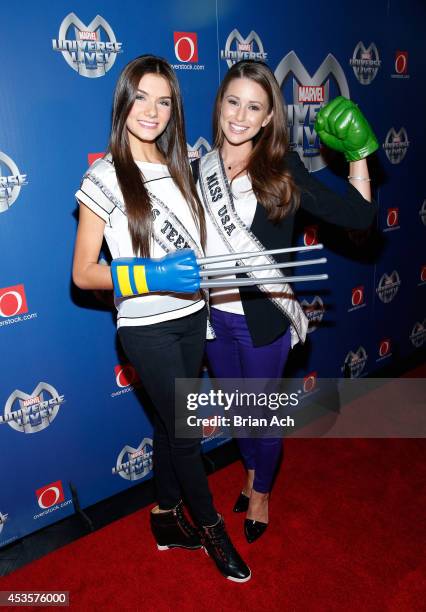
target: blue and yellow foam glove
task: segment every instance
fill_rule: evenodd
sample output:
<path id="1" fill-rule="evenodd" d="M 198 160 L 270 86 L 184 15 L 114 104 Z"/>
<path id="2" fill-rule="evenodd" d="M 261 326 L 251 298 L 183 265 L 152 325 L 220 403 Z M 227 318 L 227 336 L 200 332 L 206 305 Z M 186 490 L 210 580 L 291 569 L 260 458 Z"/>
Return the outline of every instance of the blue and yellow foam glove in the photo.
<path id="1" fill-rule="evenodd" d="M 193 293 L 200 288 L 200 280 L 199 269 L 193 249 L 183 249 L 171 253 L 160 259 L 144 258 L 118 258 L 113 260 L 111 264 L 111 272 L 115 295 L 119 297 L 126 297 L 160 291 L 184 293 Z"/>

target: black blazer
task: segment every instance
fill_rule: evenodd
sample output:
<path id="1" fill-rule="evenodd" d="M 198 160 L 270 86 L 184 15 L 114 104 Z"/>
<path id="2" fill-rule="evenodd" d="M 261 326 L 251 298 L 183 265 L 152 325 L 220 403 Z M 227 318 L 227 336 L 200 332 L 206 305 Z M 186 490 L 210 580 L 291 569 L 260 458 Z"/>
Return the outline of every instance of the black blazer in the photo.
<path id="1" fill-rule="evenodd" d="M 325 221 L 343 227 L 354 229 L 367 229 L 372 223 L 377 212 L 377 203 L 366 201 L 352 185 L 348 183 L 346 195 L 342 196 L 329 189 L 308 172 L 296 152 L 289 152 L 285 157 L 286 165 L 301 193 L 300 208 Z M 239 288 L 244 313 L 254 346 L 261 346 L 272 342 L 286 331 L 290 324 L 289 320 L 257 286 Z M 295 215 L 287 215 L 277 225 L 268 220 L 266 209 L 258 202 L 250 230 L 260 241 L 266 249 L 288 247 L 292 245 Z M 290 261 L 290 254 L 275 255 L 276 260 L 280 262 Z M 193 162 L 194 179 L 198 180 L 198 162 Z M 239 277 L 248 277 L 244 274 L 238 274 Z M 286 277 L 290 274 L 286 269 Z"/>

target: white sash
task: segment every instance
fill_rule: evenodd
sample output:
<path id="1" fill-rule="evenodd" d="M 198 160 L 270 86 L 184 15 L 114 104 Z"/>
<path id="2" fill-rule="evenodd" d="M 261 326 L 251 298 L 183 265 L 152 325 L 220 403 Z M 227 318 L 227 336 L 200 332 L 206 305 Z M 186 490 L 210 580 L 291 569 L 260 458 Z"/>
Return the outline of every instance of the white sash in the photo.
<path id="1" fill-rule="evenodd" d="M 201 247 L 191 236 L 184 225 L 162 200 L 155 195 L 145 186 L 151 202 L 153 221 L 153 233 L 152 237 L 166 253 L 186 248 L 192 249 L 198 258 L 204 255 Z M 103 158 L 96 161 L 85 175 L 101 190 L 105 202 L 101 202 L 104 207 L 108 206 L 111 212 L 115 207 L 119 208 L 123 214 L 127 216 L 122 193 L 118 184 L 111 155 L 109 154 Z M 215 335 L 209 321 L 207 321 L 207 339 L 213 339 Z M 207 289 L 201 289 L 207 306 L 210 302 Z"/>
<path id="2" fill-rule="evenodd" d="M 202 157 L 200 161 L 199 174 L 199 182 L 205 206 L 206 211 L 222 239 L 226 252 L 232 253 L 253 252 L 259 251 L 259 256 L 244 260 L 238 260 L 238 265 L 260 265 L 277 263 L 273 257 L 262 255 L 262 251 L 266 250 L 258 239 L 242 221 L 237 214 L 234 205 L 232 195 L 221 157 L 217 150 L 213 150 Z M 258 285 L 261 290 L 266 293 L 275 305 L 290 320 L 291 342 L 292 347 L 299 341 L 304 342 L 307 334 L 308 320 L 288 283 L 284 282 L 282 284 Z M 267 270 L 250 272 L 248 275 L 253 278 L 275 278 L 284 277 L 280 269 Z"/>

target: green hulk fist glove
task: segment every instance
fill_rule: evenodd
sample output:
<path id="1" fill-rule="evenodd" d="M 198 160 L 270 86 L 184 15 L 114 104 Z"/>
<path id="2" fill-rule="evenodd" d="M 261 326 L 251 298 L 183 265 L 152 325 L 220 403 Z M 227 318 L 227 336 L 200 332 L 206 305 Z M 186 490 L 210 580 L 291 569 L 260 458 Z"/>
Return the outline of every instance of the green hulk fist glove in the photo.
<path id="1" fill-rule="evenodd" d="M 350 100 L 342 96 L 338 96 L 326 105 L 318 112 L 315 123 L 315 129 L 321 141 L 328 147 L 343 153 L 348 162 L 357 161 L 366 157 L 378 149 L 378 142 L 368 122 L 358 107 Z"/>

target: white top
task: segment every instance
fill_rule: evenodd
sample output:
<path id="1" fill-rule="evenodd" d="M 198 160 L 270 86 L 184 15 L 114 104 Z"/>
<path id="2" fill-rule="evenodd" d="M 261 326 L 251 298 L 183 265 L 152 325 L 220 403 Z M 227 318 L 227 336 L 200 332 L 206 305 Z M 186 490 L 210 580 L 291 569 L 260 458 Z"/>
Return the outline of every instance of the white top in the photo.
<path id="1" fill-rule="evenodd" d="M 111 158 L 107 157 L 96 160 L 84 175 L 80 189 L 76 193 L 77 200 L 88 207 L 105 221 L 104 235 L 113 259 L 121 257 L 135 257 L 128 228 L 128 221 L 122 206 L 123 198 L 119 188 Z M 117 327 L 147 325 L 184 317 L 203 308 L 205 303 L 200 292 L 193 294 L 180 294 L 160 292 L 154 292 L 140 296 L 114 299 L 118 313 L 117 318 Z M 199 233 L 188 205 L 178 188 L 170 176 L 166 165 L 136 161 L 144 176 L 146 188 L 168 206 L 185 227 L 191 237 L 200 245 Z M 167 252 L 152 239 L 150 247 L 151 258 L 162 258 Z"/>
<path id="2" fill-rule="evenodd" d="M 250 228 L 254 218 L 257 202 L 256 197 L 252 189 L 251 181 L 247 174 L 235 179 L 230 183 L 235 209 L 237 214 L 247 228 Z M 211 307 L 236 314 L 244 314 L 239 292 L 239 288 L 212 288 L 210 291 L 210 301 Z M 206 255 L 210 256 L 222 254 L 226 252 L 220 235 L 208 215 L 206 215 L 207 235 Z M 231 261 L 226 263 L 212 264 L 208 267 L 221 267 L 233 265 Z M 201 201 L 203 200 L 201 194 L 198 184 L 197 186 Z M 231 275 L 222 278 L 230 279 L 236 277 Z M 211 277 L 217 279 L 222 277 Z"/>

